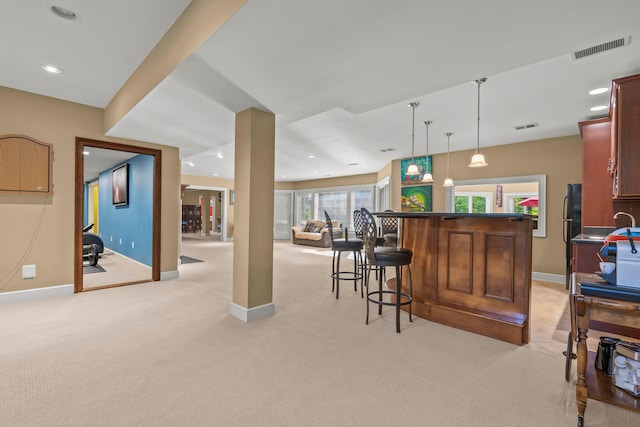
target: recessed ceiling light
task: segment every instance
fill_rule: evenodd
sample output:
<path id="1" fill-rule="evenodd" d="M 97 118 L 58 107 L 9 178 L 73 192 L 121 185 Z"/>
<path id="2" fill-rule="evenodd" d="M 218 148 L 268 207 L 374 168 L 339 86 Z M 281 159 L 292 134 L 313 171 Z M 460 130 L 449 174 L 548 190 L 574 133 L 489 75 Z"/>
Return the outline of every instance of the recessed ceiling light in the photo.
<path id="1" fill-rule="evenodd" d="M 195 165 L 195 163 L 191 162 L 186 163 L 191 167 L 194 167 Z"/>
<path id="2" fill-rule="evenodd" d="M 601 88 L 597 88 L 592 90 L 587 93 L 590 95 L 595 95 L 604 93 L 608 91 L 609 89 L 605 87 Z"/>
<path id="3" fill-rule="evenodd" d="M 315 158 L 315 155 L 308 155 L 308 158 Z"/>
<path id="4" fill-rule="evenodd" d="M 286 175 L 281 175 L 282 178 L 286 178 L 288 176 Z"/>
<path id="5" fill-rule="evenodd" d="M 221 154 L 217 154 L 217 158 L 222 159 L 223 157 L 223 155 Z"/>
<path id="6" fill-rule="evenodd" d="M 608 109 L 608 106 L 604 105 L 599 105 L 601 106 L 596 106 L 591 108 L 590 111 L 599 111 L 603 110 Z"/>
<path id="7" fill-rule="evenodd" d="M 74 20 L 78 19 L 79 15 L 77 13 L 70 9 L 59 5 L 54 5 L 50 7 L 51 12 L 55 14 L 57 16 L 66 20 Z"/>
<path id="8" fill-rule="evenodd" d="M 218 176 L 219 174 L 218 173 L 214 173 L 213 176 Z"/>
<path id="9" fill-rule="evenodd" d="M 51 65 L 41 65 L 41 68 L 46 71 L 53 74 L 58 74 L 63 73 L 63 70 L 55 66 Z"/>

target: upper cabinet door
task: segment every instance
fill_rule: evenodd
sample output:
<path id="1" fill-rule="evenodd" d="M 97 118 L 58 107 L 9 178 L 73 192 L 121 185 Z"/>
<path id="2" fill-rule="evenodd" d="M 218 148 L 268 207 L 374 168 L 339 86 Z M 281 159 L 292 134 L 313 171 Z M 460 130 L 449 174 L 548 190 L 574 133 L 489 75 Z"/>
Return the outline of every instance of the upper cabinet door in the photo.
<path id="1" fill-rule="evenodd" d="M 50 194 L 52 190 L 52 164 L 53 152 L 52 145 L 25 136 L 15 135 L 0 136 L 0 192 L 19 193 L 41 193 Z"/>
<path id="2" fill-rule="evenodd" d="M 615 146 L 614 199 L 640 200 L 640 74 L 614 80 L 614 100 L 615 126 L 611 133 L 616 140 L 612 141 Z"/>

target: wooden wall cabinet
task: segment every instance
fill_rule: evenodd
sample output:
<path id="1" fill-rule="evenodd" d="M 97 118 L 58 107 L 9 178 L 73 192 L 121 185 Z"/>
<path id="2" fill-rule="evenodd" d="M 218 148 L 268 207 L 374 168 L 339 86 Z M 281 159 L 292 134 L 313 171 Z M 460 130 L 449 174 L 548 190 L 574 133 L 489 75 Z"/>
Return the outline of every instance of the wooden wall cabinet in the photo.
<path id="1" fill-rule="evenodd" d="M 611 134 L 612 122 L 607 118 L 578 122 L 583 142 L 582 157 L 582 168 L 583 172 L 582 183 L 582 224 L 589 226 L 615 226 L 613 204 L 612 205 L 613 179 L 608 168 L 610 164 L 608 163 L 611 145 Z"/>
<path id="2" fill-rule="evenodd" d="M 613 80 L 611 98 L 611 109 L 610 113 L 612 118 L 611 141 L 611 152 L 612 158 L 609 160 L 613 167 L 613 199 L 640 200 L 640 119 L 640 74 Z"/>
<path id="3" fill-rule="evenodd" d="M 53 148 L 51 144 L 44 143 L 29 137 L 18 135 L 2 135 L 0 139 L 0 192 L 11 193 L 21 193 L 52 194 L 52 176 Z"/>

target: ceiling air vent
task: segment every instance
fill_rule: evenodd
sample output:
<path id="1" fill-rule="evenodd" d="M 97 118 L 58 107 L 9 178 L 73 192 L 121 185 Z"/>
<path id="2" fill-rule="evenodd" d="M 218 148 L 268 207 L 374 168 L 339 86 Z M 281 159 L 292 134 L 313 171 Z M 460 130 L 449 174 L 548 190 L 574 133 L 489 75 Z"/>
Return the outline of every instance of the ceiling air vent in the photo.
<path id="1" fill-rule="evenodd" d="M 628 36 L 594 46 L 571 53 L 573 60 L 577 60 L 599 53 L 628 45 L 630 42 L 630 36 Z"/>
<path id="2" fill-rule="evenodd" d="M 540 125 L 537 123 L 529 123 L 531 124 L 527 124 L 516 126 L 513 127 L 517 130 L 519 130 L 527 129 L 537 127 Z"/>
<path id="3" fill-rule="evenodd" d="M 383 152 L 388 152 L 395 151 L 395 149 L 393 148 L 384 148 L 386 149 L 381 149 L 378 151 Z"/>

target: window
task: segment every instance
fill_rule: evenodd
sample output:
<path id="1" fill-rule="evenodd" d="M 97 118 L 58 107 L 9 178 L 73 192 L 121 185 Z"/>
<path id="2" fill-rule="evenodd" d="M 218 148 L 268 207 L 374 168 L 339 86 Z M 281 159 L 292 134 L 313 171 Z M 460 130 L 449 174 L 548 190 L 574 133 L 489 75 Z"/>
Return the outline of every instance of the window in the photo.
<path id="1" fill-rule="evenodd" d="M 341 224 L 345 225 L 349 224 L 348 219 L 349 217 L 347 211 L 347 191 L 336 191 L 334 192 L 322 192 L 317 194 L 318 206 L 316 218 L 323 219 L 325 210 L 330 215 L 332 220 L 338 220 Z"/>
<path id="2" fill-rule="evenodd" d="M 307 219 L 316 219 L 323 220 L 325 209 L 333 220 L 338 220 L 343 226 L 347 226 L 351 231 L 353 228 L 353 211 L 364 207 L 372 211 L 374 197 L 373 186 L 356 186 L 354 187 L 347 187 L 324 189 L 320 189 L 297 191 L 295 196 L 296 204 L 296 212 L 295 223 L 303 225 Z"/>
<path id="3" fill-rule="evenodd" d="M 375 206 L 377 211 L 382 211 L 390 209 L 390 180 L 388 176 L 386 178 L 377 183 L 375 187 L 376 191 L 376 202 Z"/>
<path id="4" fill-rule="evenodd" d="M 522 213 L 534 215 L 538 215 L 539 210 L 538 206 L 537 193 L 511 193 L 509 194 L 505 194 L 506 206 L 508 212 L 513 213 Z"/>
<path id="5" fill-rule="evenodd" d="M 314 219 L 313 212 L 313 193 L 306 193 L 304 194 L 296 194 L 296 205 L 298 210 L 296 214 L 296 219 L 297 223 L 301 224 L 305 223 L 307 219 Z"/>
<path id="6" fill-rule="evenodd" d="M 455 213 L 491 213 L 493 193 L 479 192 L 455 192 Z"/>
<path id="7" fill-rule="evenodd" d="M 517 176 L 497 178 L 489 178 L 473 180 L 456 181 L 454 187 L 447 187 L 445 194 L 445 205 L 449 212 L 464 212 L 464 208 L 469 212 L 475 212 L 475 208 L 479 210 L 482 202 L 469 199 L 464 200 L 457 197 L 471 194 L 476 195 L 491 194 L 495 195 L 486 200 L 486 213 L 525 213 L 537 216 L 537 227 L 533 231 L 533 237 L 546 237 L 546 175 L 532 175 L 528 176 Z"/>

